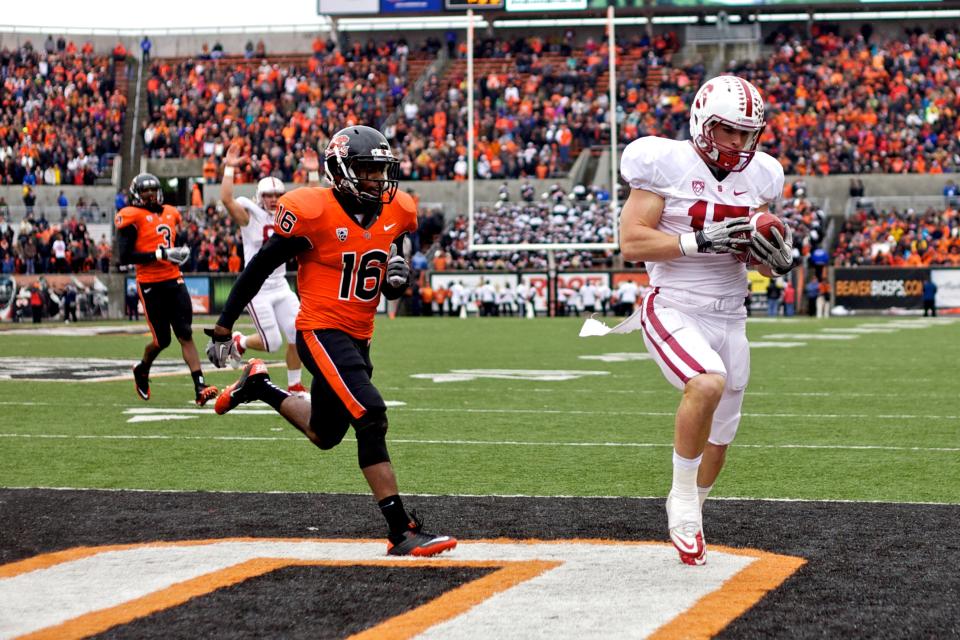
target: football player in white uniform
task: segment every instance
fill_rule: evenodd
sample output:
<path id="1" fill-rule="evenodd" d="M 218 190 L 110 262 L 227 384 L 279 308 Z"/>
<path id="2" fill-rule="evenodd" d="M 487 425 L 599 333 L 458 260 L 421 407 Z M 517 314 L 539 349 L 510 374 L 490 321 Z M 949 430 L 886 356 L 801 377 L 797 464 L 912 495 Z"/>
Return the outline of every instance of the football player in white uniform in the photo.
<path id="1" fill-rule="evenodd" d="M 296 349 L 296 337 L 295 320 L 300 308 L 299 298 L 291 289 L 285 275 L 286 267 L 282 264 L 267 279 L 247 308 L 256 328 L 256 335 L 247 336 L 235 331 L 234 338 L 238 353 L 242 355 L 248 349 L 269 352 L 279 349 L 285 335 L 287 341 L 286 362 L 288 373 L 288 392 L 306 396 L 307 392 L 301 381 L 301 362 Z M 221 188 L 221 199 L 230 216 L 241 228 L 245 265 L 249 262 L 273 233 L 274 219 L 279 198 L 285 191 L 284 184 L 276 178 L 268 177 L 259 181 L 254 202 L 246 197 L 233 198 L 234 173 L 242 161 L 240 144 L 235 143 L 230 146 L 224 159 L 225 167 Z M 308 173 L 311 186 L 319 186 L 319 160 L 315 151 L 309 150 L 304 153 L 303 164 Z"/>
<path id="2" fill-rule="evenodd" d="M 752 84 L 736 76 L 721 76 L 707 81 L 697 92 L 690 112 L 690 142 L 644 136 L 627 146 L 621 160 L 621 175 L 632 188 L 621 215 L 620 245 L 624 260 L 646 263 L 651 286 L 641 302 L 638 318 L 646 347 L 668 381 L 683 392 L 675 420 L 672 487 L 666 502 L 670 538 L 684 563 L 698 566 L 706 561 L 706 548 L 702 524 L 702 505 L 717 478 L 740 421 L 743 395 L 748 381 L 750 360 L 743 292 L 747 281 L 744 261 L 748 251 L 762 264 L 757 268 L 767 276 L 785 275 L 794 266 L 791 233 L 772 242 L 750 235 L 749 214 L 766 210 L 782 193 L 784 178 L 782 166 L 772 157 L 755 149 L 765 125 L 763 98 Z"/>

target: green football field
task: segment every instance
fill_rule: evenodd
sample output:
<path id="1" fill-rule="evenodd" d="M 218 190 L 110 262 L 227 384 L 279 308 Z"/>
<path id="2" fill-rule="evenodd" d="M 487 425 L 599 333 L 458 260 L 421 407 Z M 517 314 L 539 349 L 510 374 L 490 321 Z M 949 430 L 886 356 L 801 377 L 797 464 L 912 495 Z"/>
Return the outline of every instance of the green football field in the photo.
<path id="1" fill-rule="evenodd" d="M 391 408 L 388 442 L 404 494 L 564 496 L 664 496 L 669 486 L 672 423 L 679 396 L 647 357 L 639 335 L 578 338 L 580 319 L 379 318 L 373 347 L 374 379 Z M 917 316 L 751 320 L 752 371 L 739 432 L 714 493 L 717 497 L 960 503 L 960 324 L 947 317 L 931 323 Z M 279 492 L 366 493 L 350 438 L 334 451 L 321 452 L 263 404 L 246 405 L 223 417 L 193 405 L 191 380 L 175 346 L 160 355 L 174 373 L 153 377 L 151 401 L 136 398 L 128 369 L 140 356 L 148 334 L 96 334 L 89 323 L 78 325 L 88 336 L 33 334 L 31 325 L 7 325 L 0 334 L 0 486 Z M 223 387 L 236 378 L 237 371 L 207 368 L 208 381 Z M 90 362 L 102 367 L 95 377 L 123 376 L 113 381 L 79 381 Z M 285 371 L 279 363 L 270 367 L 275 381 L 285 385 Z M 194 331 L 210 324 L 210 319 L 197 318 Z"/>

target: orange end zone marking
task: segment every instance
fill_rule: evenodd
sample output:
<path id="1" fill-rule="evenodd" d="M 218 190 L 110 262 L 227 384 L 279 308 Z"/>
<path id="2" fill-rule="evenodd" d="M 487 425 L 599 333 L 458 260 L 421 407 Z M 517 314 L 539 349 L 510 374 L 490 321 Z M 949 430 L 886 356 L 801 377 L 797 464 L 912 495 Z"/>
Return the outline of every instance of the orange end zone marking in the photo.
<path id="1" fill-rule="evenodd" d="M 447 559 L 346 561 L 260 558 L 248 561 L 180 583 L 115 607 L 90 613 L 22 637 L 32 639 L 63 639 L 82 638 L 183 603 L 194 598 L 286 566 L 480 567 L 499 567 L 498 571 L 458 587 L 419 607 L 353 636 L 350 640 L 404 640 L 465 612 L 496 594 L 542 574 L 562 563 L 548 560 L 511 561 L 459 561 L 454 558 Z M 757 603 L 767 593 L 776 588 L 806 563 L 805 559 L 754 550 L 711 545 L 709 551 L 751 557 L 754 561 L 724 583 L 720 588 L 697 601 L 692 607 L 658 629 L 650 637 L 659 640 L 683 638 L 710 638 Z M 374 543 L 383 541 L 365 539 L 273 538 L 236 537 L 217 539 L 127 544 L 75 548 L 46 554 L 0 566 L 0 578 L 7 578 L 110 551 L 120 551 L 144 547 L 197 546 L 228 542 Z M 671 546 L 667 543 L 652 541 L 623 541 L 599 539 L 558 539 L 552 540 L 499 538 L 460 542 L 496 544 L 588 544 L 630 546 L 650 545 Z M 680 565 L 678 560 L 677 571 L 697 571 Z"/>

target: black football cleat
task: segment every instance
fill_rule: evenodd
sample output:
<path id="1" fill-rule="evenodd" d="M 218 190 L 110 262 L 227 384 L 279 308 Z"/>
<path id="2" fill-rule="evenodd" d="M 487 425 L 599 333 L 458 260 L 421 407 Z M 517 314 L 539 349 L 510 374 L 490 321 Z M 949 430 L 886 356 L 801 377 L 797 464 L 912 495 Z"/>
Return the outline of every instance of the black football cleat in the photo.
<path id="1" fill-rule="evenodd" d="M 147 401 L 150 399 L 149 376 L 148 371 L 143 371 L 140 363 L 139 363 L 133 367 L 133 372 L 136 392 L 142 400 Z"/>
<path id="2" fill-rule="evenodd" d="M 422 528 L 422 522 L 413 512 L 410 517 L 414 520 L 409 524 L 409 529 L 400 536 L 396 538 L 391 537 L 388 542 L 387 553 L 391 555 L 409 555 L 423 557 L 433 556 L 456 547 L 457 540 L 449 536 L 441 536 L 424 532 Z"/>
<path id="3" fill-rule="evenodd" d="M 242 370 L 240 378 L 234 383 L 225 388 L 223 392 L 217 397 L 215 405 L 215 412 L 220 415 L 225 414 L 237 406 L 257 399 L 256 390 L 262 382 L 269 381 L 267 368 L 263 360 L 254 358 L 249 360 Z"/>

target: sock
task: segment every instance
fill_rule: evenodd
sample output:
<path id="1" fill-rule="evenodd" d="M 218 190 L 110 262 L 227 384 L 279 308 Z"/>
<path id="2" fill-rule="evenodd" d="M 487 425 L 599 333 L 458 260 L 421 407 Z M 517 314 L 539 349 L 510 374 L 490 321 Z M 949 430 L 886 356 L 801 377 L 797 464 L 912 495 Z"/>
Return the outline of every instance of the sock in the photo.
<path id="1" fill-rule="evenodd" d="M 291 396 L 287 391 L 281 389 L 275 385 L 269 380 L 265 380 L 262 385 L 257 394 L 257 398 L 263 401 L 277 411 L 280 411 L 280 406 L 284 400 Z"/>
<path id="2" fill-rule="evenodd" d="M 245 350 L 247 349 L 247 345 L 248 337 L 245 335 L 241 335 L 239 341 L 240 348 Z"/>
<path id="3" fill-rule="evenodd" d="M 672 493 L 680 499 L 685 500 L 691 499 L 697 495 L 697 487 L 696 482 L 699 466 L 702 458 L 702 454 L 693 459 L 689 459 L 681 457 L 674 449 L 673 458 L 673 472 Z"/>
<path id="4" fill-rule="evenodd" d="M 301 369 L 288 369 L 287 375 L 288 381 L 288 387 L 301 383 Z"/>
<path id="5" fill-rule="evenodd" d="M 388 524 L 390 538 L 399 537 L 409 529 L 410 518 L 406 513 L 399 495 L 394 495 L 383 499 L 378 502 L 381 511 Z"/>
<path id="6" fill-rule="evenodd" d="M 198 370 L 196 371 L 191 371 L 191 375 L 193 379 L 194 383 L 195 389 L 198 392 L 206 386 L 202 370 Z"/>
<path id="7" fill-rule="evenodd" d="M 713 487 L 713 485 L 706 487 L 702 487 L 698 486 L 698 491 L 699 503 L 702 511 L 703 506 L 711 491 Z"/>

